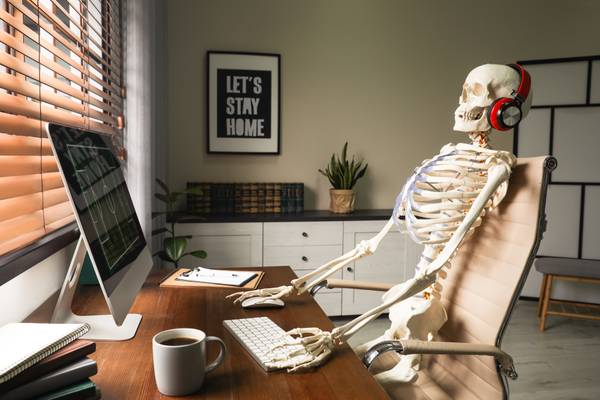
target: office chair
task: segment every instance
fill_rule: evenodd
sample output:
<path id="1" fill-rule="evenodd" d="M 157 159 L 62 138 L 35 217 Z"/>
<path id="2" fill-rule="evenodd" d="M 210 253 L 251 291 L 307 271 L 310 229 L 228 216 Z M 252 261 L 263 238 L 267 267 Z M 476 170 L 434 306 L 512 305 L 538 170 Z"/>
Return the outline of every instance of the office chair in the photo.
<path id="1" fill-rule="evenodd" d="M 397 383 L 384 388 L 393 399 L 439 400 L 444 399 L 507 399 L 509 394 L 507 378 L 517 379 L 511 357 L 500 349 L 502 338 L 537 251 L 545 225 L 545 201 L 550 172 L 557 167 L 556 159 L 552 157 L 519 158 L 510 180 L 508 193 L 500 205 L 484 218 L 483 222 L 459 249 L 446 278 L 439 280 L 443 287 L 442 300 L 448 315 L 448 320 L 434 341 L 400 340 L 385 341 L 373 346 L 365 353 L 363 361 L 373 374 L 389 369 L 397 363 L 400 354 L 424 354 L 416 381 L 412 383 Z M 331 279 L 321 283 L 312 293 L 322 288 L 348 288 L 386 291 L 394 284 L 358 282 Z"/>

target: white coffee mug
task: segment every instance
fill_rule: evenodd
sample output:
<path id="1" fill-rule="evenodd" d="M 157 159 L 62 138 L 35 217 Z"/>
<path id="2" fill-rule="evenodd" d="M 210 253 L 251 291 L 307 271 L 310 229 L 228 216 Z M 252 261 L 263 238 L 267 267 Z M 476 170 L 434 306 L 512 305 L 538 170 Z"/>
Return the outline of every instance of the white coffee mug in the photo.
<path id="1" fill-rule="evenodd" d="M 212 371 L 222 363 L 227 350 L 224 342 L 219 337 L 208 336 L 201 330 L 189 328 L 178 328 L 160 332 L 152 338 L 154 372 L 158 389 L 162 394 L 170 396 L 182 396 L 198 391 L 204 382 L 205 374 Z M 206 344 L 210 341 L 218 342 L 221 348 L 218 357 L 211 363 L 206 366 Z M 174 345 L 165 343 L 173 343 L 173 339 L 182 339 L 178 341 L 189 343 Z M 181 338 L 189 339 L 187 341 Z"/>

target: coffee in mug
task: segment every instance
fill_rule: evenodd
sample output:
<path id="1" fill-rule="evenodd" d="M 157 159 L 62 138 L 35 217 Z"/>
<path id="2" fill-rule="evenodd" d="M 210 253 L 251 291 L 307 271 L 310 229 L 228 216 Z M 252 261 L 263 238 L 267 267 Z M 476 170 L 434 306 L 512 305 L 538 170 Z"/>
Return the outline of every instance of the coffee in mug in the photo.
<path id="1" fill-rule="evenodd" d="M 169 396 L 181 396 L 193 393 L 200 389 L 204 381 L 206 373 L 210 372 L 221 364 L 226 354 L 226 346 L 220 338 L 208 336 L 201 330 L 189 328 L 178 328 L 160 332 L 152 338 L 154 371 L 158 390 L 163 394 Z M 206 366 L 206 342 L 216 341 L 221 348 L 216 360 Z"/>

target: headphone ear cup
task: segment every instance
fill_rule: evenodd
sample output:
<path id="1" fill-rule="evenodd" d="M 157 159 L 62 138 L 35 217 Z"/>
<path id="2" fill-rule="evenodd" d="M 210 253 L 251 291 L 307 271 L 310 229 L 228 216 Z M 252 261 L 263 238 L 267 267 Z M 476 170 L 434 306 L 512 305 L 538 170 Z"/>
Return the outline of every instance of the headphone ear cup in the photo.
<path id="1" fill-rule="evenodd" d="M 504 123 L 503 114 L 508 105 L 514 102 L 512 98 L 503 97 L 494 101 L 489 107 L 488 117 L 488 121 L 491 127 L 499 131 L 506 131 L 511 128 Z"/>

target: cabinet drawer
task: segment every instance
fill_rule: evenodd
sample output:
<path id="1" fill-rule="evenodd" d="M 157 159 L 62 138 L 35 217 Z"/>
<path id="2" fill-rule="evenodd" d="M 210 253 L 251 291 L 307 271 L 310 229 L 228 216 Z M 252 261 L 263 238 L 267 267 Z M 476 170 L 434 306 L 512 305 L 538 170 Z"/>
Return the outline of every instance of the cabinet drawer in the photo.
<path id="1" fill-rule="evenodd" d="M 342 302 L 341 293 L 335 293 L 325 292 L 323 293 L 318 293 L 315 295 L 315 299 L 326 315 L 331 316 L 340 316 L 342 311 Z"/>
<path id="2" fill-rule="evenodd" d="M 270 247 L 265 247 L 263 255 L 264 259 L 264 266 L 290 266 L 299 277 L 308 272 L 317 268 L 341 255 L 342 246 L 272 246 Z M 332 278 L 341 279 L 342 272 L 338 271 Z"/>
<path id="3" fill-rule="evenodd" d="M 335 222 L 272 222 L 264 224 L 264 246 L 289 246 L 312 245 L 341 245 L 343 238 L 343 222 L 337 221 Z"/>
<path id="4" fill-rule="evenodd" d="M 265 247 L 263 255 L 265 266 L 282 266 L 290 265 L 293 269 L 306 270 L 313 270 L 330 261 L 342 255 L 342 247 L 338 245 L 336 246 L 277 246 Z"/>

